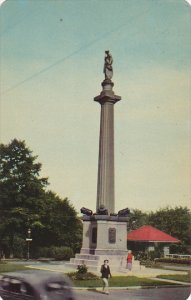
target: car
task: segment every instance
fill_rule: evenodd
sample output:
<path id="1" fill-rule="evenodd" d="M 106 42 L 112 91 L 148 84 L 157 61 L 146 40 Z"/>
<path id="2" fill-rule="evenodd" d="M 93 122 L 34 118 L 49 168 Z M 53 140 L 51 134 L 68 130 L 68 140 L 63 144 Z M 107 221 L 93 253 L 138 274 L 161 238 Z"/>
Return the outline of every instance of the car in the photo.
<path id="1" fill-rule="evenodd" d="M 52 272 L 39 271 L 33 270 L 27 270 L 25 271 L 20 271 L 2 274 L 0 278 L 0 299 L 7 300 L 76 300 L 75 295 L 73 291 L 72 284 L 68 277 L 63 275 Z"/>

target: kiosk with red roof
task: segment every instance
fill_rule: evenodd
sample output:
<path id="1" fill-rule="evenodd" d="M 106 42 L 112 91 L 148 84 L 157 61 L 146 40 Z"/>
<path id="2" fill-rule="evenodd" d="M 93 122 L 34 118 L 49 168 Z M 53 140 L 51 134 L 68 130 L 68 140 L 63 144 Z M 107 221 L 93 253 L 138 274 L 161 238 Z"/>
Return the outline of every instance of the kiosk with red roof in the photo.
<path id="1" fill-rule="evenodd" d="M 178 243 L 181 241 L 176 238 L 160 230 L 149 225 L 144 225 L 146 226 L 143 226 L 138 229 L 134 230 L 129 233 L 128 234 L 127 238 L 128 248 L 131 249 L 136 248 L 134 247 L 144 250 L 153 251 L 159 245 L 163 247 L 164 253 L 164 254 L 168 254 L 170 244 Z"/>

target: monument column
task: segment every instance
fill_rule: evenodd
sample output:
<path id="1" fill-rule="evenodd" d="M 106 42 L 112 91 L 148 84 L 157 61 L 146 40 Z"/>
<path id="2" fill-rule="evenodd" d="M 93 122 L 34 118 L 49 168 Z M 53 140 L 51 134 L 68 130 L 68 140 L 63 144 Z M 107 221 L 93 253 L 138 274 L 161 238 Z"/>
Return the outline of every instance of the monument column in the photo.
<path id="1" fill-rule="evenodd" d="M 114 178 L 114 104 L 122 98 L 114 94 L 113 87 L 114 85 L 111 79 L 113 74 L 112 63 L 113 61 L 109 51 L 105 51 L 105 59 L 104 70 L 105 78 L 102 84 L 102 90 L 99 96 L 95 97 L 94 100 L 100 103 L 101 107 L 100 129 L 99 150 L 98 175 L 97 190 L 97 209 L 96 213 L 85 207 L 81 208 L 81 212 L 83 215 L 83 243 L 80 253 L 75 255 L 75 258 L 71 258 L 69 265 L 75 267 L 81 264 L 86 264 L 89 270 L 94 271 L 99 271 L 102 264 L 105 259 L 108 259 L 112 270 L 118 271 L 122 269 L 126 269 L 127 245 L 127 226 L 129 209 L 127 208 L 118 212 L 118 214 L 110 215 L 110 214 L 115 212 Z"/>
<path id="2" fill-rule="evenodd" d="M 117 101 L 122 100 L 120 96 L 115 95 L 112 89 L 114 85 L 111 80 L 112 76 L 112 58 L 108 51 L 106 51 L 105 63 L 104 67 L 105 79 L 102 83 L 102 91 L 99 96 L 98 96 L 93 99 L 101 104 L 100 134 L 99 143 L 99 151 L 98 170 L 97 193 L 97 199 L 96 210 L 98 210 L 102 204 L 108 211 L 108 213 L 114 213 L 115 209 L 115 202 L 114 163 L 114 105 Z"/>

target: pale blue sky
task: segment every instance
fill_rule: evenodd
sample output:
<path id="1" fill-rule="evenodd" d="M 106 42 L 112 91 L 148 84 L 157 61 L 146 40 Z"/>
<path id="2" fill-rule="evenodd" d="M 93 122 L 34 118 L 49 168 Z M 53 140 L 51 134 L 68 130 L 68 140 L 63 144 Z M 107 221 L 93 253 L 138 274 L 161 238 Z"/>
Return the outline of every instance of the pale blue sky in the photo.
<path id="1" fill-rule="evenodd" d="M 1 142 L 7 143 L 14 138 L 25 140 L 27 145 L 39 156 L 38 160 L 43 163 L 42 174 L 49 177 L 50 188 L 61 196 L 69 198 L 78 211 L 82 205 L 95 210 L 96 200 L 100 106 L 92 100 L 101 92 L 101 82 L 104 78 L 103 73 L 104 50 L 110 50 L 114 59 L 114 90 L 123 100 L 115 105 L 115 126 L 116 210 L 126 207 L 142 209 L 147 211 L 158 209 L 167 205 L 189 205 L 191 182 L 190 100 L 191 92 L 190 72 L 191 60 L 191 6 L 184 0 L 41 0 L 8 0 L 0 7 L 1 15 Z"/>

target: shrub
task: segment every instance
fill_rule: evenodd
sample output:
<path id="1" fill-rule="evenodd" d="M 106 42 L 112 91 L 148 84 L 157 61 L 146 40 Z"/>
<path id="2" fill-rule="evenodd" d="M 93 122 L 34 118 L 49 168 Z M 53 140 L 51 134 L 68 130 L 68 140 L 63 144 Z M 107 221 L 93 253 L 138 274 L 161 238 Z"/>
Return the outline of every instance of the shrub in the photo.
<path id="1" fill-rule="evenodd" d="M 155 259 L 158 258 L 162 257 L 163 253 L 163 251 L 159 248 L 154 249 L 156 250 L 151 251 L 139 252 L 136 258 L 139 260 L 141 265 L 145 265 L 145 266 L 149 267 L 153 266 Z"/>
<path id="2" fill-rule="evenodd" d="M 160 249 L 156 248 L 155 250 L 151 251 L 148 252 L 148 258 L 151 260 L 155 260 L 153 259 L 158 258 L 162 257 L 163 253 Z"/>
<path id="3" fill-rule="evenodd" d="M 62 246 L 63 247 L 52 247 L 52 255 L 55 259 L 56 260 L 69 260 L 73 255 L 73 251 L 70 247 L 66 247 Z"/>
<path id="4" fill-rule="evenodd" d="M 158 262 L 165 263 L 169 263 L 182 264 L 191 265 L 191 259 L 187 258 L 158 258 L 160 259 L 155 259 L 156 264 Z"/>
<path id="5" fill-rule="evenodd" d="M 140 265 L 144 265 L 146 267 L 151 267 L 155 266 L 155 261 L 148 259 L 140 261 Z"/>
<path id="6" fill-rule="evenodd" d="M 69 260 L 73 255 L 73 250 L 69 247 L 62 246 L 60 247 L 53 246 L 51 247 L 47 247 L 39 248 L 38 251 L 38 257 L 51 258 L 55 259 L 56 260 Z"/>
<path id="7" fill-rule="evenodd" d="M 77 273 L 79 274 L 83 274 L 87 273 L 88 269 L 86 265 L 84 264 L 80 265 L 78 265 L 77 268 Z"/>
<path id="8" fill-rule="evenodd" d="M 85 274 L 79 273 L 76 272 L 74 279 L 77 280 L 86 280 L 99 279 L 99 277 L 94 274 L 90 272 L 84 273 Z"/>
<path id="9" fill-rule="evenodd" d="M 14 239 L 13 247 L 13 251 L 14 257 L 20 258 L 22 259 L 25 255 L 26 257 L 26 241 L 23 239 L 17 236 Z"/>
<path id="10" fill-rule="evenodd" d="M 96 279 L 96 280 L 100 278 L 96 275 L 90 272 L 87 272 L 88 269 L 86 265 L 84 264 L 80 265 L 78 265 L 77 270 L 76 272 L 72 272 L 67 274 L 72 280 L 89 280 Z"/>
<path id="11" fill-rule="evenodd" d="M 50 253 L 51 255 L 51 251 L 50 249 L 52 248 L 48 247 L 41 247 L 40 249 L 39 247 L 35 254 L 36 258 L 42 257 L 45 258 L 49 258 L 51 257 Z"/>
<path id="12" fill-rule="evenodd" d="M 182 244 L 174 244 L 170 245 L 170 253 L 176 253 L 183 254 L 188 253 L 186 254 L 191 254 L 191 247 L 190 245 L 186 245 L 181 243 Z"/>

